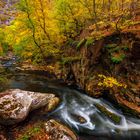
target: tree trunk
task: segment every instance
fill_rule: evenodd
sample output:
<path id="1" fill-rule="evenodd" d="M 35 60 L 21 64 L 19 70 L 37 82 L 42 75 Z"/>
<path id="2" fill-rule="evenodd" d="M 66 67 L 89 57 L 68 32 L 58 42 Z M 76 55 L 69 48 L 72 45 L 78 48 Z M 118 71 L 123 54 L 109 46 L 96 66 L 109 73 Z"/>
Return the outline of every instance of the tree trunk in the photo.
<path id="1" fill-rule="evenodd" d="M 93 10 L 94 18 L 95 28 L 96 26 L 96 31 L 100 30 L 99 29 L 99 28 L 97 24 L 97 19 L 96 6 L 96 0 L 93 0 Z"/>

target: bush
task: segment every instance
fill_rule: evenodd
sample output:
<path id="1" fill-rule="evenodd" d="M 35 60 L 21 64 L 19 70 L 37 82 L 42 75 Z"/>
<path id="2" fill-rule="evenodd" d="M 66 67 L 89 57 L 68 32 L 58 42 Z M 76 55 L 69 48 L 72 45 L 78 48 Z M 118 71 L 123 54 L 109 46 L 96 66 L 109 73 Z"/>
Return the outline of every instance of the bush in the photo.
<path id="1" fill-rule="evenodd" d="M 124 84 L 117 81 L 118 80 L 113 77 L 107 76 L 100 74 L 97 76 L 99 77 L 99 81 L 98 86 L 104 87 L 107 88 L 113 88 L 115 86 L 120 87 L 127 88 L 127 85 Z"/>

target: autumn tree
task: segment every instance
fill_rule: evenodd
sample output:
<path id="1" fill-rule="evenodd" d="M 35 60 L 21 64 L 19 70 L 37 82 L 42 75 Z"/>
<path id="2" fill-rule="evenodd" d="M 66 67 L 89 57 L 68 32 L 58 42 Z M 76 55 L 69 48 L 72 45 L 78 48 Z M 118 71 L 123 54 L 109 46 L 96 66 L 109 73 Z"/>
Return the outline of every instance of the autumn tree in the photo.
<path id="1" fill-rule="evenodd" d="M 31 59 L 31 61 L 35 61 L 39 62 L 42 61 L 46 61 L 49 56 L 57 57 L 55 56 L 61 56 L 62 51 L 61 47 L 65 45 L 68 40 L 72 39 L 74 40 L 79 35 L 82 30 L 92 27 L 92 30 L 97 37 L 97 34 L 102 34 L 102 30 L 106 29 L 111 28 L 112 31 L 119 30 L 127 25 L 132 22 L 131 18 L 135 16 L 135 12 L 139 4 L 139 0 L 99 0 L 101 1 L 95 0 L 36 0 L 20 0 L 20 1 L 17 7 L 18 10 L 15 19 L 11 22 L 10 26 L 3 27 L 6 38 L 5 37 L 5 41 L 11 46 L 13 46 L 15 53 L 20 55 L 23 59 Z M 93 36 L 92 32 L 90 36 Z"/>

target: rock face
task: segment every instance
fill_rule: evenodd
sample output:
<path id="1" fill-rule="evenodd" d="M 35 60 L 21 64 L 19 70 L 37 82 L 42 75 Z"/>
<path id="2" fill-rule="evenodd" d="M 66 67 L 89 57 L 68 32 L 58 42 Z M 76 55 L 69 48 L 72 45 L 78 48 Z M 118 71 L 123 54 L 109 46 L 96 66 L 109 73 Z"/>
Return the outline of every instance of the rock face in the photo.
<path id="1" fill-rule="evenodd" d="M 128 32 L 124 33 L 123 32 L 120 34 L 115 33 L 98 40 L 97 40 L 87 48 L 86 45 L 87 44 L 83 45 L 77 51 L 76 47 L 70 47 L 70 49 L 64 48 L 66 51 L 65 57 L 74 58 L 74 56 L 79 56 L 77 57 L 82 58 L 78 61 L 71 61 L 68 63 L 62 66 L 63 67 L 61 71 L 61 76 L 66 82 L 71 83 L 77 84 L 89 94 L 94 97 L 99 97 L 103 95 L 108 96 L 113 102 L 115 101 L 121 106 L 126 108 L 132 112 L 138 116 L 140 116 L 140 54 L 139 56 L 140 48 L 139 46 L 140 42 L 140 37 L 132 32 Z M 120 89 L 115 88 L 115 90 L 113 90 L 107 89 L 101 86 L 98 86 L 99 82 L 98 74 L 99 76 L 100 74 L 104 75 L 108 77 L 112 77 L 116 78 L 119 82 L 125 83 L 127 85 L 127 89 Z"/>
<path id="2" fill-rule="evenodd" d="M 39 108 L 42 107 L 47 106 L 47 111 L 51 110 L 57 103 L 58 105 L 59 100 L 54 94 L 42 93 L 35 92 L 25 91 L 18 89 L 10 89 L 12 90 L 8 90 L 0 94 L 0 123 L 4 125 L 9 125 L 17 123 L 23 121 L 27 116 L 29 112 Z M 54 102 L 51 102 L 52 101 Z"/>

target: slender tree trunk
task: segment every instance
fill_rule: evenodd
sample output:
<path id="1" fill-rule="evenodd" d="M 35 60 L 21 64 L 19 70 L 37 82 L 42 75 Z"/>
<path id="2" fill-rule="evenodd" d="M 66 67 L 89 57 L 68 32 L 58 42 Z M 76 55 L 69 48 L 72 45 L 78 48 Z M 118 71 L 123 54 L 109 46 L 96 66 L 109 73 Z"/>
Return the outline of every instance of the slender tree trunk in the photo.
<path id="1" fill-rule="evenodd" d="M 96 30 L 99 30 L 99 28 L 97 24 L 97 19 L 96 6 L 96 0 L 93 0 L 93 11 L 94 17 L 94 21 L 96 28 Z"/>
<path id="2" fill-rule="evenodd" d="M 35 32 L 35 26 L 31 19 L 30 15 L 29 8 L 27 0 L 25 0 L 26 7 L 27 9 L 26 8 L 27 17 L 32 27 L 32 34 L 33 40 L 35 44 L 39 49 L 41 53 L 44 60 L 45 60 L 45 56 L 44 52 L 41 47 L 36 40 L 35 34 L 36 30 Z"/>
<path id="3" fill-rule="evenodd" d="M 51 40 L 49 35 L 46 30 L 46 21 L 44 9 L 42 0 L 39 0 L 40 5 L 41 9 L 40 8 L 42 15 L 43 25 L 40 23 L 42 29 L 47 38 L 47 39 Z"/>

